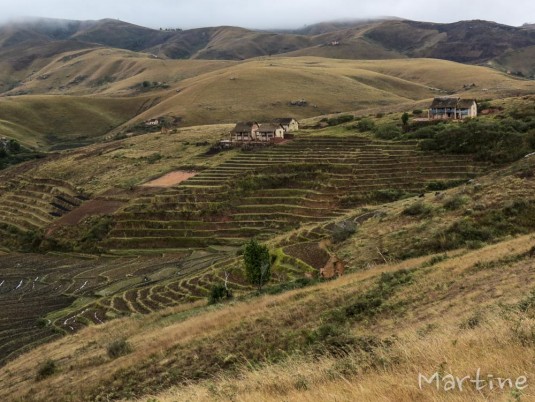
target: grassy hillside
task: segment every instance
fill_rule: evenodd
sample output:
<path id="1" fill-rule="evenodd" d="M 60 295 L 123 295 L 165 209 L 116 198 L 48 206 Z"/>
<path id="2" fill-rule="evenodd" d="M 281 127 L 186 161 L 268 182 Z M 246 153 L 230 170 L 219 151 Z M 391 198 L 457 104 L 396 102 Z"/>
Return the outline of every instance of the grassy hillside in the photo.
<path id="1" fill-rule="evenodd" d="M 24 145 L 42 150 L 58 149 L 84 145 L 91 143 L 111 130 L 135 116 L 142 108 L 145 99 L 141 98 L 119 99 L 105 98 L 72 97 L 50 96 L 21 96 L 17 97 L 0 98 L 0 131 L 2 135 L 15 139 Z"/>
<path id="2" fill-rule="evenodd" d="M 0 299 L 3 306 L 0 324 L 0 396 L 18 400 L 83 400 L 106 399 L 211 400 L 215 398 L 245 400 L 315 399 L 333 393 L 339 399 L 414 401 L 431 399 L 474 400 L 475 392 L 446 394 L 431 387 L 417 389 L 418 372 L 471 375 L 479 366 L 484 373 L 509 377 L 532 376 L 533 234 L 535 230 L 535 161 L 523 155 L 533 152 L 533 97 L 520 97 L 486 104 L 495 113 L 464 123 L 424 125 L 412 120 L 402 128 L 400 114 L 360 117 L 353 121 L 327 120 L 325 128 L 308 128 L 291 142 L 253 152 L 236 150 L 213 154 L 208 147 L 230 126 L 205 126 L 124 139 L 77 149 L 2 171 L 0 191 L 1 230 L 3 246 L 23 245 L 23 251 L 48 250 L 49 254 L 9 254 L 0 256 Z M 272 278 L 263 291 L 257 293 L 246 277 L 239 247 L 253 236 L 259 238 L 271 249 Z M 137 186 L 174 169 L 197 174 L 169 188 Z M 345 261 L 345 276 L 331 281 L 322 279 L 319 271 L 332 254 Z M 213 288 L 225 282 L 235 297 L 224 304 L 206 305 Z M 491 393 L 496 400 L 531 399 L 530 389 Z M 391 384 L 387 390 L 376 382 Z"/>
<path id="3" fill-rule="evenodd" d="M 177 61 L 157 59 L 147 54 L 107 48 L 98 48 L 64 53 L 48 61 L 48 63 L 23 79 L 9 94 L 13 95 L 19 93 L 58 95 L 81 95 L 96 94 L 120 96 L 124 96 L 153 94 L 171 86 L 175 86 L 185 79 L 232 65 L 232 62 L 218 61 Z M 146 88 L 142 86 L 144 81 L 160 83 L 161 87 Z"/>
<path id="4" fill-rule="evenodd" d="M 463 248 L 444 254 L 397 262 L 371 261 L 366 270 L 347 275 L 337 280 L 276 295 L 240 297 L 227 305 L 208 307 L 199 302 L 132 319 L 124 319 L 93 327 L 36 349 L 7 364 L 0 375 L 1 391 L 5 396 L 30 400 L 87 400 L 104 396 L 112 400 L 155 397 L 159 400 L 211 400 L 218 398 L 273 400 L 308 400 L 330 395 L 340 399 L 387 400 L 393 396 L 399 401 L 428 400 L 432 398 L 472 401 L 491 396 L 496 400 L 510 400 L 511 394 L 530 401 L 531 390 L 484 391 L 482 396 L 469 387 L 464 393 L 439 391 L 430 386 L 418 390 L 418 372 L 429 376 L 436 371 L 462 376 L 474 375 L 478 366 L 483 374 L 505 377 L 532 376 L 532 268 L 530 253 L 533 241 L 531 234 L 475 249 Z M 362 226 L 351 241 L 376 228 L 398 233 L 400 238 L 409 220 L 419 220 L 422 226 L 429 225 L 430 219 L 447 221 L 456 214 L 437 201 L 434 217 L 408 218 L 403 212 L 415 199 L 390 204 L 383 213 Z M 494 176 L 464 191 L 465 196 L 477 198 L 482 195 L 490 197 L 503 185 Z M 531 177 L 511 182 L 511 176 L 505 174 L 502 179 L 511 183 L 510 191 L 525 193 L 534 186 Z M 129 351 L 118 358 L 110 352 L 110 345 L 121 340 L 128 342 Z M 36 382 L 40 365 L 51 360 L 56 368 Z M 360 253 L 346 242 L 341 246 L 355 257 Z M 534 168 L 531 163 L 517 166 L 522 170 Z M 460 189 L 445 192 L 446 197 L 453 197 Z"/>
<path id="5" fill-rule="evenodd" d="M 289 114 L 301 119 L 318 115 L 350 110 L 355 111 L 375 106 L 394 107 L 403 102 L 428 99 L 438 95 L 458 93 L 464 97 L 504 97 L 533 91 L 533 82 L 510 78 L 491 69 L 429 59 L 373 61 L 351 61 L 316 58 L 273 58 L 241 63 L 180 82 L 181 93 L 169 92 L 163 101 L 139 117 L 146 119 L 165 115 L 182 117 L 185 124 L 192 125 L 210 122 L 232 122 L 252 119 L 261 120 Z M 301 107 L 291 106 L 290 102 L 305 99 L 307 104 Z M 468 90 L 463 86 L 476 84 Z"/>
<path id="6" fill-rule="evenodd" d="M 508 71 L 512 74 L 522 77 L 533 78 L 535 77 L 535 64 L 533 61 L 535 58 L 535 45 L 518 50 L 511 51 L 499 57 L 495 62 L 498 67 Z"/>
<path id="7" fill-rule="evenodd" d="M 503 97 L 532 92 L 535 84 L 530 81 L 509 77 L 492 69 L 430 59 L 414 59 L 355 61 L 308 57 L 276 57 L 240 62 L 190 60 L 186 61 L 163 60 L 136 53 L 110 49 L 87 49 L 60 54 L 25 78 L 8 94 L 29 93 L 33 95 L 5 97 L 1 100 L 3 107 L 0 113 L 2 134 L 43 150 L 91 143 L 110 132 L 126 134 L 144 120 L 167 116 L 178 127 L 218 123 L 233 123 L 240 120 L 265 120 L 284 115 L 292 115 L 298 119 L 350 110 L 357 111 L 380 107 L 384 113 L 412 107 L 413 101 L 421 101 L 424 109 L 432 96 L 451 94 L 476 98 Z M 305 99 L 301 106 L 291 104 Z"/>

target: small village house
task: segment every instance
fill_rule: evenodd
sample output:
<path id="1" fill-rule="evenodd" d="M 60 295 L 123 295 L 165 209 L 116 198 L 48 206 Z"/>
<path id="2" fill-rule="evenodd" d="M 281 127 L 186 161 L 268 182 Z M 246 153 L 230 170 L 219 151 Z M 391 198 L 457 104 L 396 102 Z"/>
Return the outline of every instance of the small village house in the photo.
<path id="1" fill-rule="evenodd" d="M 477 102 L 473 99 L 463 99 L 455 97 L 444 97 L 440 98 L 435 98 L 432 103 L 428 111 L 428 115 L 429 119 L 448 119 L 461 120 L 467 118 L 477 117 Z"/>
<path id="2" fill-rule="evenodd" d="M 151 120 L 145 121 L 145 125 L 148 126 L 158 126 L 160 124 L 160 120 L 158 119 L 149 119 Z"/>
<path id="3" fill-rule="evenodd" d="M 256 141 L 271 141 L 277 139 L 284 139 L 285 129 L 281 124 L 271 123 L 263 123 L 265 124 L 260 124 L 259 128 L 256 134 Z"/>
<path id="4" fill-rule="evenodd" d="M 296 119 L 289 117 L 287 118 L 278 118 L 273 120 L 273 123 L 282 125 L 286 134 L 291 132 L 298 131 L 299 129 L 299 123 Z"/>
<path id="5" fill-rule="evenodd" d="M 259 124 L 255 122 L 238 122 L 235 127 L 231 132 L 231 136 L 232 140 L 237 141 L 251 141 L 256 140 L 257 133 L 259 129 Z"/>

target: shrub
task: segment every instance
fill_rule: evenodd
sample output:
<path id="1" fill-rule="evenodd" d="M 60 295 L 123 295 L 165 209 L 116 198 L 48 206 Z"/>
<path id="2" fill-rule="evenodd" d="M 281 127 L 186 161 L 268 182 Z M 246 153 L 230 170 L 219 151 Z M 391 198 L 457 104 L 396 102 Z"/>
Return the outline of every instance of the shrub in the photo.
<path id="1" fill-rule="evenodd" d="M 399 287 L 413 283 L 413 271 L 404 269 L 392 272 L 382 273 L 376 285 L 365 293 L 358 295 L 355 301 L 345 308 L 345 315 L 359 321 L 363 320 L 367 318 L 371 318 L 383 311 L 386 307 L 386 302 L 394 293 Z"/>
<path id="2" fill-rule="evenodd" d="M 356 231 L 356 224 L 353 222 L 341 222 L 335 226 L 333 231 L 332 236 L 334 243 L 340 243 L 346 240 L 352 236 Z"/>
<path id="3" fill-rule="evenodd" d="M 459 195 L 456 195 L 446 200 L 444 204 L 444 208 L 447 210 L 454 210 L 458 209 L 467 203 L 468 199 L 467 197 Z"/>
<path id="4" fill-rule="evenodd" d="M 327 123 L 331 126 L 333 126 L 349 122 L 354 120 L 354 116 L 352 115 L 341 115 L 336 117 L 330 118 L 327 121 Z"/>
<path id="5" fill-rule="evenodd" d="M 363 132 L 370 131 L 374 130 L 375 126 L 375 124 L 372 120 L 367 118 L 363 118 L 357 123 L 356 128 L 357 128 L 359 132 Z"/>
<path id="6" fill-rule="evenodd" d="M 474 154 L 479 160 L 497 163 L 507 163 L 518 159 L 534 149 L 529 132 L 531 125 L 514 119 L 505 119 L 501 121 L 483 121 L 472 119 L 460 124 L 445 124 L 433 126 L 431 131 L 425 131 L 425 136 L 420 136 L 422 128 L 417 130 L 410 135 L 415 138 L 427 138 L 419 144 L 421 149 L 456 154 Z"/>
<path id="7" fill-rule="evenodd" d="M 108 345 L 107 349 L 107 353 L 110 358 L 113 359 L 126 355 L 132 352 L 132 348 L 130 344 L 123 338 L 114 341 Z"/>
<path id="8" fill-rule="evenodd" d="M 218 283 L 219 284 L 214 284 L 211 288 L 208 302 L 212 305 L 212 304 L 216 304 L 219 303 L 225 299 L 228 299 L 232 297 L 232 292 L 226 288 L 224 284 Z"/>
<path id="9" fill-rule="evenodd" d="M 55 361 L 50 359 L 41 364 L 38 368 L 37 375 L 37 380 L 41 380 L 50 376 L 56 373 L 57 371 L 57 366 Z"/>
<path id="10" fill-rule="evenodd" d="M 457 179 L 459 180 L 437 181 L 433 181 L 428 183 L 426 187 L 428 191 L 439 191 L 444 190 L 461 185 L 461 184 L 466 183 L 466 179 Z"/>
<path id="11" fill-rule="evenodd" d="M 389 140 L 399 137 L 401 134 L 401 130 L 394 124 L 386 124 L 384 125 L 378 126 L 375 130 L 375 134 L 378 138 L 382 139 Z"/>
<path id="12" fill-rule="evenodd" d="M 313 350 L 320 354 L 324 354 L 326 351 L 331 354 L 338 354 L 350 351 L 355 344 L 357 339 L 351 335 L 348 327 L 343 325 L 338 325 L 334 323 L 325 323 L 313 331 L 309 332 L 307 336 L 307 343 L 314 345 Z"/>
<path id="13" fill-rule="evenodd" d="M 423 111 L 420 109 L 414 109 L 416 110 L 412 110 L 414 111 L 412 112 L 414 116 L 419 116 L 423 114 Z"/>
<path id="14" fill-rule="evenodd" d="M 11 153 L 17 153 L 21 151 L 21 145 L 15 140 L 12 139 L 8 141 L 7 146 L 7 150 Z"/>
<path id="15" fill-rule="evenodd" d="M 418 216 L 427 215 L 431 213 L 432 209 L 430 206 L 422 202 L 416 202 L 405 208 L 402 213 L 405 215 L 412 216 Z"/>
<path id="16" fill-rule="evenodd" d="M 159 153 L 154 153 L 147 157 L 147 161 L 149 164 L 153 164 L 157 162 L 162 159 L 162 155 Z"/>
<path id="17" fill-rule="evenodd" d="M 405 127 L 408 123 L 409 119 L 409 115 L 406 111 L 405 113 L 403 113 L 401 117 L 402 123 Z"/>

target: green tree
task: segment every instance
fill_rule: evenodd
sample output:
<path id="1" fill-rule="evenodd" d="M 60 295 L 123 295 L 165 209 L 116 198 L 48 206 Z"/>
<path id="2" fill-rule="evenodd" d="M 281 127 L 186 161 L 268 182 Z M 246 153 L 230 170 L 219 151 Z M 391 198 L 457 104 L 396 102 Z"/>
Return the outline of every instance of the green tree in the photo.
<path id="1" fill-rule="evenodd" d="M 17 153 L 21 151 L 21 147 L 19 143 L 16 140 L 10 139 L 7 145 L 8 151 L 12 152 L 13 153 Z"/>
<path id="2" fill-rule="evenodd" d="M 260 244 L 254 239 L 246 244 L 243 255 L 247 277 L 251 284 L 256 285 L 260 291 L 263 285 L 269 281 L 271 273 L 271 263 L 269 251 L 267 247 Z"/>
<path id="3" fill-rule="evenodd" d="M 404 112 L 401 118 L 403 125 L 404 126 L 406 126 L 408 123 L 409 119 L 409 115 L 406 111 L 405 114 Z"/>

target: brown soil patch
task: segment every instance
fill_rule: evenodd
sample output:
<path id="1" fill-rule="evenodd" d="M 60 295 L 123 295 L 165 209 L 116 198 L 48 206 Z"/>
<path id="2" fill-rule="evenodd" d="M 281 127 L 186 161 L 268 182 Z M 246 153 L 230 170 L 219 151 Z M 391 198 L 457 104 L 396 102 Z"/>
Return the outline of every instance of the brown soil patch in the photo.
<path id="1" fill-rule="evenodd" d="M 94 199 L 84 203 L 79 207 L 66 214 L 57 220 L 51 225 L 46 234 L 48 236 L 52 234 L 55 230 L 61 226 L 68 225 L 72 226 L 77 224 L 87 217 L 96 215 L 111 214 L 118 210 L 125 202 L 116 200 Z"/>
<path id="2" fill-rule="evenodd" d="M 180 183 L 190 178 L 195 176 L 198 172 L 178 171 L 167 173 L 167 174 L 161 177 L 143 184 L 141 186 L 148 187 L 170 187 Z"/>
<path id="3" fill-rule="evenodd" d="M 301 260 L 314 268 L 320 270 L 326 265 L 330 258 L 330 256 L 324 249 L 320 248 L 319 243 L 315 242 L 309 243 L 302 243 L 290 246 L 283 249 L 284 253 L 288 255 Z"/>

